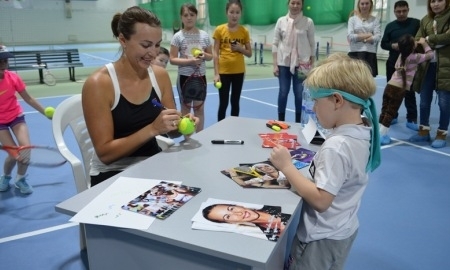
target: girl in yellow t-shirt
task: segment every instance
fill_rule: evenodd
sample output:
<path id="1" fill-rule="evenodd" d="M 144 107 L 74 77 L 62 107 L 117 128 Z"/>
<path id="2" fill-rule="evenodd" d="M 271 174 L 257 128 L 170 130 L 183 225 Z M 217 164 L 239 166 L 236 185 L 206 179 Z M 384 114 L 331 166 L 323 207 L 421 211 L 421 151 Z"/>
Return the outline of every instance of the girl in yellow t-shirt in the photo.
<path id="1" fill-rule="evenodd" d="M 228 22 L 224 24 L 217 26 L 213 34 L 214 44 L 214 83 L 221 81 L 222 86 L 219 91 L 219 98 L 218 121 L 224 119 L 228 105 L 229 99 L 231 104 L 231 116 L 239 116 L 239 103 L 244 79 L 245 69 L 244 55 L 248 57 L 252 57 L 252 51 L 250 41 L 250 36 L 248 30 L 239 23 L 242 12 L 242 5 L 239 0 L 229 0 L 226 6 L 226 11 Z M 230 87 L 231 89 L 231 100 L 230 97 Z"/>

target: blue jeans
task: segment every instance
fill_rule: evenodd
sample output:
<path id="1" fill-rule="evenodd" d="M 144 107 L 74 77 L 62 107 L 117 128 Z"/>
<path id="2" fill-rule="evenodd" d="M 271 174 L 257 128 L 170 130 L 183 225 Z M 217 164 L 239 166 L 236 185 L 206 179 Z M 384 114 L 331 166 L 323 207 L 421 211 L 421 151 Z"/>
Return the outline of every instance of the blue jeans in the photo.
<path id="1" fill-rule="evenodd" d="M 279 81 L 278 109 L 278 113 L 285 113 L 286 109 L 288 96 L 291 86 L 291 82 L 292 80 L 293 89 L 295 100 L 295 113 L 301 114 L 302 110 L 302 102 L 303 84 L 303 80 L 298 79 L 298 70 L 296 67 L 294 75 L 290 73 L 290 67 L 282 66 L 278 66 L 279 73 L 278 77 Z"/>
<path id="2" fill-rule="evenodd" d="M 446 131 L 448 128 L 450 120 L 450 91 L 447 90 L 437 89 L 436 88 L 436 63 L 430 63 L 429 68 L 428 68 L 420 94 L 420 124 L 426 126 L 430 126 L 429 121 L 432 101 L 433 97 L 433 93 L 435 89 L 437 93 L 438 99 L 438 105 L 440 110 L 439 125 L 438 129 Z"/>

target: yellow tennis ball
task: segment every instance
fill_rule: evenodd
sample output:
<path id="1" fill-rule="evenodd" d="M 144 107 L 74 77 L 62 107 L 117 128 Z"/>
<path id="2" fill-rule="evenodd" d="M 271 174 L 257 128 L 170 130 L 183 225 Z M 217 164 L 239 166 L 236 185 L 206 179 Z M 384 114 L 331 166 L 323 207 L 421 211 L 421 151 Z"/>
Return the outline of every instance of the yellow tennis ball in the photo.
<path id="1" fill-rule="evenodd" d="M 45 116 L 49 117 L 47 118 L 52 118 L 55 111 L 55 108 L 50 106 L 51 107 L 46 107 L 44 111 Z"/>
<path id="2" fill-rule="evenodd" d="M 311 6 L 307 6 L 306 9 L 309 10 L 311 9 Z"/>
<path id="3" fill-rule="evenodd" d="M 202 51 L 198 49 L 197 48 L 194 52 L 194 57 L 197 57 L 202 54 Z"/>
<path id="4" fill-rule="evenodd" d="M 195 132 L 195 124 L 191 119 L 187 118 L 182 118 L 180 122 L 179 121 L 178 130 L 179 132 L 184 135 L 189 135 Z"/>
<path id="5" fill-rule="evenodd" d="M 222 87 L 222 83 L 219 81 L 215 83 L 214 86 L 218 89 L 220 89 Z"/>

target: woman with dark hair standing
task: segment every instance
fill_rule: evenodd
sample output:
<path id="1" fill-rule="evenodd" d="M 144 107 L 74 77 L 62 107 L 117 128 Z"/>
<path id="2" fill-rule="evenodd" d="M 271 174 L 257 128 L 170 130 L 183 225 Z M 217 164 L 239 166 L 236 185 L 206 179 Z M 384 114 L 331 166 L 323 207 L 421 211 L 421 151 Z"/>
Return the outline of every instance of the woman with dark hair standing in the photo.
<path id="1" fill-rule="evenodd" d="M 122 51 L 120 58 L 115 62 L 102 67 L 89 76 L 82 88 L 82 105 L 87 128 L 95 150 L 91 162 L 90 176 L 92 186 L 101 182 L 122 171 L 129 166 L 160 152 L 161 150 L 156 141 L 156 135 L 167 134 L 172 137 L 182 136 L 178 131 L 178 124 L 181 119 L 181 113 L 176 110 L 170 79 L 166 70 L 158 65 L 150 66 L 159 53 L 162 36 L 161 21 L 150 11 L 137 7 L 130 7 L 123 14 L 118 13 L 114 15 L 111 24 L 113 34 L 119 41 Z M 153 104 L 154 99 L 161 103 L 164 109 Z"/>
<path id="2" fill-rule="evenodd" d="M 285 121 L 285 114 L 288 97 L 292 80 L 292 86 L 295 99 L 295 122 L 301 122 L 303 84 L 302 83 L 305 77 L 300 78 L 298 73 L 302 70 L 306 73 L 313 66 L 314 62 L 315 30 L 313 20 L 303 15 L 303 4 L 304 0 L 288 0 L 288 14 L 278 19 L 275 28 L 272 46 L 273 66 L 273 70 L 274 76 L 278 77 L 279 84 L 278 105 L 278 120 Z"/>
<path id="3" fill-rule="evenodd" d="M 428 13 L 421 21 L 419 30 L 416 35 L 416 39 L 424 38 L 430 46 L 435 52 L 433 59 L 425 65 L 420 65 L 414 80 L 413 87 L 415 91 L 420 92 L 420 124 L 418 133 L 409 139 L 412 142 L 423 142 L 431 140 L 430 131 L 430 113 L 434 90 L 436 91 L 438 97 L 437 100 L 440 111 L 438 128 L 435 138 L 431 144 L 432 148 L 441 148 L 446 146 L 446 142 L 450 117 L 450 17 L 450 0 L 428 0 L 427 5 Z"/>

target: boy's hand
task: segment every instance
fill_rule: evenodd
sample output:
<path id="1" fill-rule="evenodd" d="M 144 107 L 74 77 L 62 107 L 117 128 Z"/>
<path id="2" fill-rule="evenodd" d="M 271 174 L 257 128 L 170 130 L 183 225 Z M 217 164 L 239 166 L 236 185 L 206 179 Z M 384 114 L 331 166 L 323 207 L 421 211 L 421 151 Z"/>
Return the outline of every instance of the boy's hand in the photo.
<path id="1" fill-rule="evenodd" d="M 290 165 L 292 165 L 291 156 L 288 149 L 285 147 L 280 145 L 276 145 L 278 146 L 273 147 L 269 160 L 278 170 L 283 171 Z"/>

